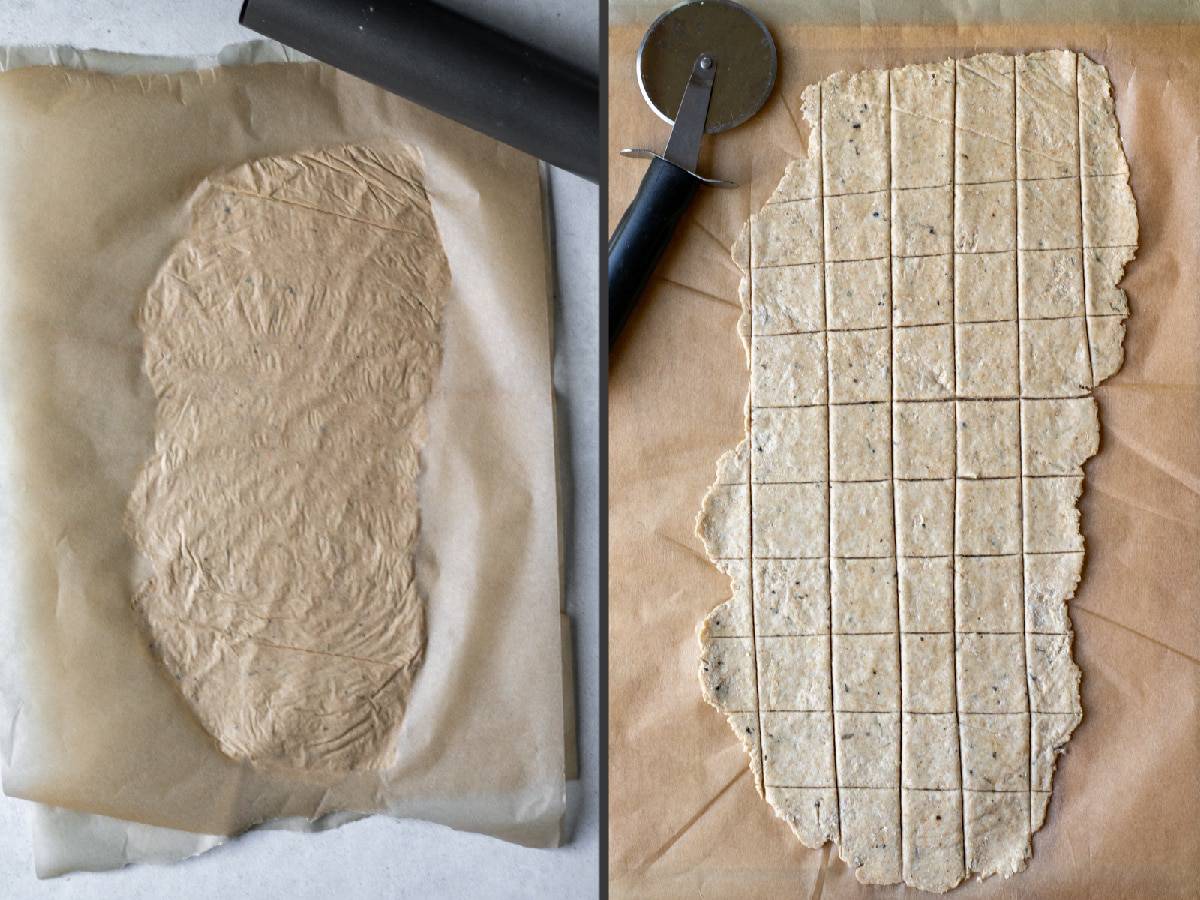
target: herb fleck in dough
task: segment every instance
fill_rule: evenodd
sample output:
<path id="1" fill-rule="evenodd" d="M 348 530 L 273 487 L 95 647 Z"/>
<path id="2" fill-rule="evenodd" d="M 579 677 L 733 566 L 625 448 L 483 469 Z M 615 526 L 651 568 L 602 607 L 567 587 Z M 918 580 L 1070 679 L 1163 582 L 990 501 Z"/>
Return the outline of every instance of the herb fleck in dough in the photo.
<path id="1" fill-rule="evenodd" d="M 734 595 L 700 623 L 704 698 L 726 714 L 747 753 L 758 790 L 806 847 L 833 840 L 860 880 L 944 892 L 972 876 L 1011 875 L 1025 869 L 1049 802 L 1055 762 L 1082 716 L 1068 607 L 1083 568 L 1084 548 L 1076 502 L 1085 488 L 1082 465 L 1098 450 L 1099 426 L 1093 388 L 1120 368 L 1127 299 L 1118 284 L 1137 247 L 1137 218 L 1106 71 L 1081 54 L 1052 50 L 1016 57 L 994 54 L 893 70 L 835 74 L 803 91 L 804 115 L 811 129 L 807 156 L 790 164 L 772 198 L 750 221 L 733 253 L 744 272 L 738 328 L 749 357 L 748 439 L 723 458 L 697 524 L 709 554 L 730 577 Z"/>

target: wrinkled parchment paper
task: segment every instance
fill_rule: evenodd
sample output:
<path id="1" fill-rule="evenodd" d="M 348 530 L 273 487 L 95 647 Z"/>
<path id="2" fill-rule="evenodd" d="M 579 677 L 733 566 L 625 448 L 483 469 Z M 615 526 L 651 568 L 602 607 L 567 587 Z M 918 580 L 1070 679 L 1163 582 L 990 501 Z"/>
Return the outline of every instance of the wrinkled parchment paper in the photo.
<path id="1" fill-rule="evenodd" d="M 1142 229 L 1138 257 L 1125 274 L 1131 307 L 1122 372 L 1096 390 L 1102 425 L 1100 454 L 1089 462 L 1081 517 L 1088 550 L 1083 580 L 1072 603 L 1076 660 L 1082 669 L 1084 720 L 1059 763 L 1052 805 L 1024 874 L 963 885 L 953 897 L 1195 897 L 1200 883 L 1200 834 L 1193 814 L 1200 797 L 1200 314 L 1195 287 L 1200 277 L 1200 26 L 951 25 L 947 27 L 790 25 L 765 13 L 779 48 L 779 82 L 768 105 L 747 124 L 707 141 L 701 172 L 738 182 L 738 190 L 702 190 L 610 362 L 610 878 L 616 897 L 921 895 L 902 886 L 883 890 L 860 885 L 829 845 L 817 852 L 802 847 L 755 793 L 743 751 L 720 715 L 704 704 L 696 682 L 696 622 L 728 594 L 728 580 L 709 565 L 693 532 L 695 511 L 713 477 L 713 460 L 742 436 L 747 373 L 736 331 L 738 272 L 728 252 L 746 218 L 765 201 L 789 159 L 802 155 L 807 135 L 799 117 L 799 90 L 833 71 L 936 61 L 992 48 L 1009 52 L 1061 47 L 1084 51 L 1110 71 Z M 610 29 L 609 231 L 635 192 L 646 164 L 616 156 L 623 146 L 662 146 L 667 131 L 638 94 L 633 61 L 647 21 Z"/>
<path id="2" fill-rule="evenodd" d="M 67 49 L 0 52 L 8 70 L 0 78 L 0 349 L 9 507 L 6 543 L 15 548 L 2 611 L 5 792 L 48 805 L 189 832 L 226 836 L 267 820 L 326 817 L 327 825 L 370 811 L 420 818 L 536 846 L 556 844 L 563 807 L 564 733 L 557 505 L 551 400 L 548 274 L 539 167 L 535 161 L 378 89 L 316 63 L 275 64 L 286 56 L 278 46 L 259 42 L 227 48 L 214 71 L 189 60 L 158 60 Z M 149 651 L 128 603 L 135 563 L 120 522 L 133 478 L 149 452 L 155 401 L 141 369 L 141 337 L 133 317 L 157 268 L 188 223 L 187 203 L 200 179 L 255 158 L 352 142 L 384 146 L 391 140 L 417 145 L 454 280 L 444 319 L 445 362 L 429 408 L 431 427 L 423 458 L 418 579 L 427 600 L 429 644 L 398 741 L 397 763 L 383 773 L 330 779 L 264 773 L 221 756 Z M 92 818 L 57 829 L 77 836 L 93 826 L 124 832 L 149 850 L 176 856 L 205 849 L 207 838 L 156 845 L 161 838 Z M 72 68 L 18 68 L 49 60 Z M 41 832 L 56 816 L 40 814 Z"/>

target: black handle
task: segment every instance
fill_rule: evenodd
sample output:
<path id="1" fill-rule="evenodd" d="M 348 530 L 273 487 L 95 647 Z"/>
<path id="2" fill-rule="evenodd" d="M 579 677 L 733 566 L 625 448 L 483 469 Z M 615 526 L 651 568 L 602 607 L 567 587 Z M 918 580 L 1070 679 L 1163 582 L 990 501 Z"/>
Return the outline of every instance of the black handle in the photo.
<path id="1" fill-rule="evenodd" d="M 635 196 L 610 239 L 608 261 L 609 331 L 609 350 L 613 348 L 641 293 L 670 241 L 679 220 L 691 202 L 701 181 L 697 176 L 660 158 L 654 158 Z"/>

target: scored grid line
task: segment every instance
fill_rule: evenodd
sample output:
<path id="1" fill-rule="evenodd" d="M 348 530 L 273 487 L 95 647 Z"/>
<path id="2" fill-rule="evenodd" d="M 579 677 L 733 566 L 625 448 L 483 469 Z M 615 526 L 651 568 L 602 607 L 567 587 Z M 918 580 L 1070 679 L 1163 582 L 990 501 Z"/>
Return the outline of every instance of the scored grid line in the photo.
<path id="1" fill-rule="evenodd" d="M 814 561 L 828 559 L 826 555 L 812 556 L 788 555 L 754 556 L 758 560 Z M 997 552 L 999 553 L 956 553 L 954 558 L 961 559 L 1013 557 L 1021 554 Z M 1074 548 L 1069 549 L 1053 550 L 1025 551 L 1024 556 L 1043 556 L 1079 554 L 1085 552 Z M 947 554 L 905 554 L 897 558 L 902 559 L 947 559 Z M 891 559 L 891 555 L 844 555 L 832 557 L 836 559 Z M 716 561 L 744 561 L 744 557 L 719 557 L 712 557 Z"/>
<path id="2" fill-rule="evenodd" d="M 904 822 L 903 799 L 904 769 L 903 736 L 903 682 L 904 660 L 899 601 L 899 575 L 896 557 L 899 552 L 898 541 L 899 524 L 896 509 L 894 424 L 895 414 L 896 388 L 894 323 L 895 317 L 894 278 L 894 257 L 896 222 L 896 197 L 892 190 L 894 178 L 892 158 L 894 150 L 894 132 L 892 120 L 892 79 L 890 68 L 886 74 L 887 92 L 887 178 L 890 212 L 889 233 L 888 290 L 889 302 L 888 331 L 889 351 L 888 355 L 889 377 L 889 479 L 891 499 L 895 601 L 897 662 L 899 679 L 898 692 L 897 734 L 898 738 L 897 754 L 899 762 L 897 792 L 899 854 L 900 876 L 903 881 L 904 859 Z M 828 473 L 832 481 L 832 472 Z"/>
<path id="3" fill-rule="evenodd" d="M 754 442 L 753 426 L 754 422 L 753 386 L 754 382 L 754 299 L 753 278 L 751 278 L 749 289 L 750 315 L 750 348 L 749 355 L 750 375 L 747 391 L 747 482 L 748 535 L 747 558 L 745 562 L 748 577 L 749 615 L 751 630 L 751 649 L 754 677 L 754 692 L 757 715 L 757 739 L 760 775 L 764 799 L 766 795 L 766 774 L 762 709 L 755 615 L 754 554 L 754 525 L 753 516 L 754 484 L 753 476 Z M 750 265 L 753 266 L 753 227 L 747 229 L 747 249 Z"/>
<path id="4" fill-rule="evenodd" d="M 817 260 L 802 262 L 775 263 L 761 264 L 751 267 L 756 271 L 783 268 L 794 268 L 829 264 L 882 261 L 889 257 L 877 256 L 823 261 Z M 1025 252 L 1041 253 L 1066 250 L 1109 249 L 1136 249 L 1138 245 L 1130 244 L 1101 245 L 1096 244 L 1077 247 L 1053 247 L 1029 249 Z M 989 256 L 1014 252 L 1009 250 L 956 251 L 959 255 L 980 256 Z M 924 254 L 907 254 L 894 257 L 896 259 L 921 259 L 948 256 L 947 252 Z"/>
<path id="5" fill-rule="evenodd" d="M 972 320 L 917 323 L 895 323 L 890 327 L 901 330 L 923 328 L 935 328 L 959 325 L 1010 324 L 1014 319 L 991 319 L 989 320 Z M 779 338 L 822 334 L 827 333 L 822 329 L 768 332 L 755 335 L 755 339 Z M 845 327 L 829 329 L 831 333 L 845 333 L 871 331 L 881 331 L 890 326 L 883 326 Z M 1057 316 L 1039 316 L 1021 317 L 1015 321 L 1058 321 L 1079 318 L 1076 314 Z M 1126 318 L 1122 313 L 1096 313 L 1093 318 Z M 885 401 L 864 401 L 868 402 L 887 402 Z M 906 402 L 901 398 L 897 398 L 902 402 Z"/>
<path id="6" fill-rule="evenodd" d="M 909 399 L 897 401 L 904 404 L 921 403 L 946 403 L 953 400 L 972 401 L 1009 401 L 1020 400 L 1033 401 L 1074 400 L 1090 398 L 1091 394 L 1054 396 L 965 396 Z M 755 409 L 797 409 L 827 406 L 835 407 L 869 405 L 873 405 L 889 402 L 884 400 L 868 400 L 866 401 L 841 401 L 833 403 L 818 402 L 783 404 L 759 404 L 754 406 Z"/>
<path id="7" fill-rule="evenodd" d="M 833 606 L 832 602 L 833 584 L 832 571 L 833 563 L 832 512 L 831 502 L 832 488 L 830 480 L 832 473 L 832 416 L 826 413 L 826 472 L 827 578 L 830 633 L 828 643 L 830 714 L 833 776 L 839 847 L 843 844 L 841 793 L 838 784 L 837 719 L 834 698 Z M 826 404 L 828 409 L 832 409 L 832 379 L 829 328 L 828 289 L 826 274 L 826 217 L 825 213 L 824 158 L 825 145 L 823 131 L 823 82 L 818 82 L 817 97 L 818 175 L 819 206 L 822 306 L 825 330 Z"/>
<path id="8" fill-rule="evenodd" d="M 1084 209 L 1084 133 L 1081 93 L 1079 87 L 1079 71 L 1080 67 L 1079 54 L 1076 52 L 1075 80 L 1076 84 L 1076 97 L 1077 135 L 1079 155 L 1078 173 L 1080 204 L 1080 242 L 1081 248 L 1085 242 Z M 1081 282 L 1083 295 L 1082 300 L 1084 330 L 1091 387 L 1095 390 L 1095 362 L 1093 358 L 1087 302 L 1087 291 L 1086 250 L 1080 249 Z"/>

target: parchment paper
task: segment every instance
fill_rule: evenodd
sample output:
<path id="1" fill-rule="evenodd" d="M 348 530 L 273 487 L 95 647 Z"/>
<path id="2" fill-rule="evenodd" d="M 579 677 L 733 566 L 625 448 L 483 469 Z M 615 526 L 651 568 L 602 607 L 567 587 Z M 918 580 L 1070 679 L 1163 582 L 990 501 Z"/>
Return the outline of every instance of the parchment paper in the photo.
<path id="1" fill-rule="evenodd" d="M 1061 24 L 927 27 L 790 25 L 766 15 L 780 52 L 779 83 L 766 108 L 744 126 L 706 141 L 701 171 L 742 185 L 736 190 L 702 190 L 610 362 L 610 877 L 615 897 L 894 896 L 912 889 L 863 887 L 831 849 L 803 848 L 754 790 L 744 753 L 721 716 L 703 703 L 697 682 L 696 623 L 729 595 L 728 580 L 709 565 L 692 530 L 700 500 L 713 477 L 713 460 L 742 436 L 747 372 L 736 330 L 738 272 L 728 252 L 747 216 L 765 201 L 789 159 L 801 155 L 807 138 L 798 113 L 801 87 L 834 71 L 935 61 L 992 48 L 1012 52 L 1061 47 L 1083 51 L 1109 69 L 1142 230 L 1138 255 L 1124 279 L 1131 306 L 1123 370 L 1097 390 L 1102 428 L 1101 451 L 1087 466 L 1082 512 L 1088 552 L 1083 580 L 1071 605 L 1076 660 L 1082 669 L 1084 719 L 1060 762 L 1051 807 L 1027 871 L 1006 881 L 971 882 L 954 892 L 959 897 L 1195 897 L 1200 891 L 1200 831 L 1194 824 L 1200 786 L 1200 303 L 1200 26 L 1091 27 Z M 624 146 L 661 147 L 668 132 L 638 95 L 633 62 L 646 22 L 610 29 L 610 232 L 635 191 L 646 164 L 615 155 Z"/>
<path id="2" fill-rule="evenodd" d="M 540 177 L 536 161 L 357 80 L 315 63 L 274 64 L 280 51 L 259 43 L 226 49 L 219 59 L 227 68 L 164 74 L 188 63 L 60 49 L 5 53 L 9 66 L 52 59 L 81 68 L 140 72 L 124 77 L 67 69 L 21 69 L 0 74 L 0 353 L 9 485 L 17 497 L 7 521 L 16 549 L 3 607 L 5 791 L 44 804 L 191 832 L 226 835 L 281 816 L 344 821 L 346 813 L 380 813 L 425 819 L 536 846 L 556 844 L 563 807 L 564 733 L 557 506 L 550 382 L 548 275 Z M 427 599 L 429 645 L 400 736 L 397 763 L 384 773 L 329 780 L 265 774 L 221 756 L 150 653 L 128 603 L 134 566 L 120 520 L 132 480 L 149 449 L 155 402 L 143 375 L 134 314 L 155 271 L 186 225 L 188 199 L 199 179 L 257 157 L 350 142 L 384 145 L 391 140 L 417 145 L 454 280 L 444 324 L 445 362 L 429 408 L 431 429 L 423 457 L 419 582 Z"/>

